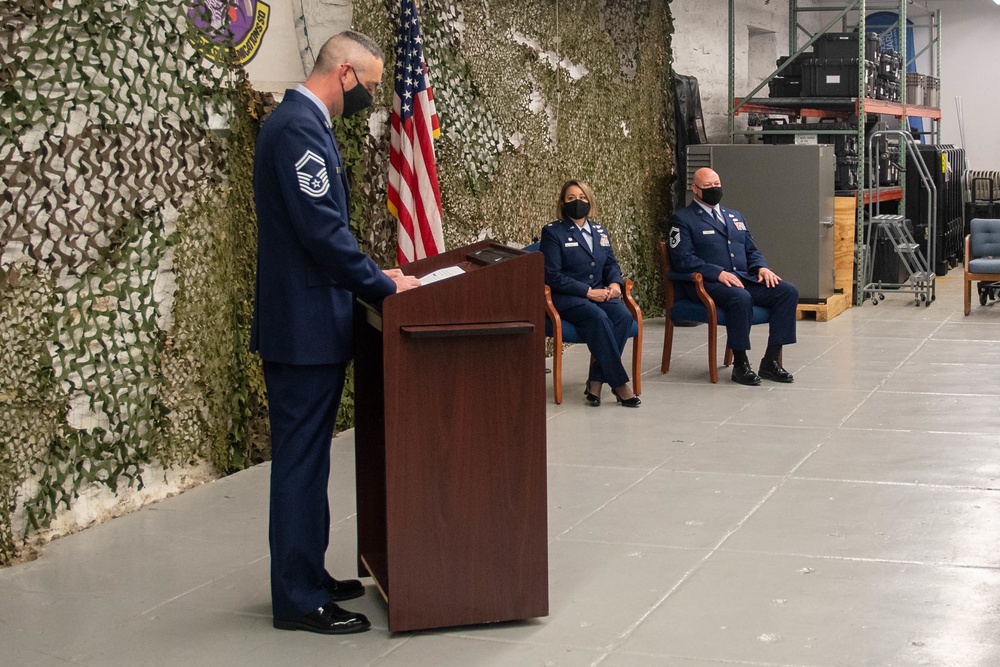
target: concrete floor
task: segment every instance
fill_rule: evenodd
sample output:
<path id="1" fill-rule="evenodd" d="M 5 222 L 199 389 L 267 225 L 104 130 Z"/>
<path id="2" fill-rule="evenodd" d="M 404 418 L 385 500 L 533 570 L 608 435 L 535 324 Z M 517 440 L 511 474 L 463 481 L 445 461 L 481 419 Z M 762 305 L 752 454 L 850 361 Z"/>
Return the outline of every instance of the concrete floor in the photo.
<path id="1" fill-rule="evenodd" d="M 663 321 L 646 322 L 642 408 L 586 407 L 581 396 L 587 352 L 577 345 L 566 353 L 566 403 L 548 406 L 550 617 L 517 623 L 390 636 L 386 629 L 386 609 L 374 588 L 345 607 L 367 613 L 375 627 L 368 633 L 340 638 L 271 629 L 266 538 L 268 465 L 260 466 L 50 544 L 37 561 L 0 572 L 0 663 L 7 665 L 256 665 L 501 666 L 913 665 L 1000 666 L 1000 305 L 976 307 L 968 319 L 961 314 L 960 271 L 940 281 L 937 303 L 916 309 L 903 295 L 851 310 L 828 323 L 800 322 L 799 343 L 785 352 L 785 365 L 797 376 L 794 385 L 737 386 L 724 370 L 718 386 L 707 382 L 705 327 L 677 330 L 672 370 L 659 374 Z M 353 435 L 335 439 L 331 500 L 334 522 L 328 565 L 335 576 L 349 577 L 354 561 Z M 763 349 L 766 331 L 754 333 L 755 349 Z"/>

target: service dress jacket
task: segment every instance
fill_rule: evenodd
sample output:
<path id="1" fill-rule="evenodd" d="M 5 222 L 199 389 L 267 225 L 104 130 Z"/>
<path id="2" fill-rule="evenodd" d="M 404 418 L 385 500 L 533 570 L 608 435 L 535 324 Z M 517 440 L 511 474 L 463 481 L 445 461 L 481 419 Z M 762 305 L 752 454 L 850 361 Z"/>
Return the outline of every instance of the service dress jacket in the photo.
<path id="1" fill-rule="evenodd" d="M 694 200 L 689 205 L 674 212 L 669 221 L 667 237 L 672 270 L 681 273 L 701 273 L 706 280 L 717 281 L 721 271 L 727 271 L 746 281 L 757 282 L 757 271 L 768 266 L 763 255 L 755 245 L 742 214 L 737 211 L 719 206 L 725 224 L 719 223 L 717 219 Z"/>
<path id="2" fill-rule="evenodd" d="M 302 365 L 345 363 L 353 356 L 353 295 L 375 302 L 395 292 L 395 283 L 361 250 L 350 229 L 348 210 L 348 183 L 329 121 L 313 101 L 291 88 L 263 125 L 257 141 L 254 168 L 254 191 L 258 222 L 257 278 L 250 346 L 266 361 Z"/>
<path id="3" fill-rule="evenodd" d="M 573 221 L 563 219 L 551 222 L 542 229 L 540 248 L 545 258 L 545 282 L 550 288 L 554 307 L 560 311 L 589 302 L 587 295 L 588 289 L 603 289 L 616 282 L 624 288 L 624 280 L 617 260 L 614 254 L 607 229 L 592 220 L 588 220 L 593 238 L 593 252 L 589 249 L 583 237 L 584 233 Z"/>

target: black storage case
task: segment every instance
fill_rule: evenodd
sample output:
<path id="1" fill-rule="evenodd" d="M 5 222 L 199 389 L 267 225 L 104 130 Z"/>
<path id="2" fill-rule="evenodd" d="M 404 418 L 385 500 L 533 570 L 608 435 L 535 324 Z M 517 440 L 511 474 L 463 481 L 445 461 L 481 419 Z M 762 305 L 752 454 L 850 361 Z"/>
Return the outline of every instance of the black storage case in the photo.
<path id="1" fill-rule="evenodd" d="M 852 191 L 858 189 L 858 140 L 856 134 L 827 134 L 822 131 L 838 130 L 857 131 L 857 126 L 852 123 L 825 122 L 813 123 L 800 122 L 790 123 L 783 119 L 768 119 L 763 122 L 762 131 L 793 130 L 803 134 L 817 134 L 817 143 L 833 145 L 836 158 L 836 164 L 834 176 L 834 188 L 838 191 Z M 764 134 L 763 143 L 771 145 L 786 145 L 795 144 L 796 134 Z"/>
<path id="2" fill-rule="evenodd" d="M 897 141 L 895 145 L 890 144 L 889 149 L 889 160 L 888 164 L 890 165 L 887 178 L 885 185 L 899 185 L 900 179 L 900 174 L 899 165 L 901 149 Z"/>
<path id="3" fill-rule="evenodd" d="M 857 173 L 858 167 L 858 160 L 857 156 L 846 156 L 837 156 L 835 176 L 835 189 L 838 191 L 856 191 L 858 187 Z"/>
<path id="4" fill-rule="evenodd" d="M 783 70 L 779 76 L 792 77 L 801 77 L 802 73 L 802 64 L 813 57 L 813 53 L 807 52 L 795 59 Z M 776 66 L 779 67 L 789 60 L 791 56 L 781 56 L 776 61 Z"/>
<path id="5" fill-rule="evenodd" d="M 878 75 L 882 78 L 888 81 L 900 81 L 901 77 L 901 60 L 897 52 L 893 51 L 886 51 L 881 53 L 878 63 Z"/>
<path id="6" fill-rule="evenodd" d="M 899 185 L 899 144 L 897 139 L 883 135 L 875 140 L 871 148 L 878 153 L 878 170 L 877 179 L 878 185 L 884 187 L 889 186 L 894 187 Z M 865 161 L 864 183 L 866 188 L 875 187 L 872 181 L 871 166 L 873 164 L 872 155 L 868 154 Z"/>
<path id="7" fill-rule="evenodd" d="M 965 167 L 965 151 L 948 144 L 919 146 L 919 154 L 928 170 L 937 190 L 937 226 L 936 249 L 933 264 L 937 275 L 945 275 L 950 267 L 961 263 L 964 253 L 964 196 L 961 180 Z M 918 168 L 911 166 L 906 171 L 906 212 L 913 218 L 915 237 L 921 244 L 926 243 L 929 221 L 929 213 L 926 192 L 920 180 Z"/>
<path id="8" fill-rule="evenodd" d="M 797 123 L 790 123 L 786 120 L 782 118 L 771 118 L 763 121 L 761 130 L 768 131 L 799 130 L 803 124 Z M 795 143 L 795 135 L 791 134 L 771 135 L 765 134 L 762 138 L 764 144 L 771 145 L 789 145 Z"/>
<path id="9" fill-rule="evenodd" d="M 888 90 L 888 95 L 887 99 L 891 102 L 901 102 L 901 83 L 897 81 L 895 82 L 887 82 Z"/>
<path id="10" fill-rule="evenodd" d="M 845 157 L 850 157 L 857 158 L 858 152 L 857 134 L 826 134 L 818 133 L 818 141 L 821 143 L 834 145 L 835 154 L 838 158 Z M 821 122 L 809 125 L 808 127 L 817 128 L 829 131 L 834 130 L 845 130 L 857 133 L 857 125 L 853 123 L 846 123 L 822 121 Z"/>
<path id="11" fill-rule="evenodd" d="M 892 240 L 882 236 L 874 248 L 870 248 L 873 260 L 872 275 L 873 282 L 878 282 L 894 284 L 902 284 L 907 282 L 909 275 L 905 266 L 897 253 Z M 913 232 L 913 223 L 907 219 L 903 223 L 912 235 Z"/>
<path id="12" fill-rule="evenodd" d="M 858 126 L 849 123 L 821 122 L 817 123 L 795 122 L 790 123 L 782 119 L 771 119 L 764 120 L 762 127 L 762 131 L 793 131 L 803 134 L 817 134 L 817 143 L 833 145 L 836 157 L 857 157 L 857 136 L 852 134 L 827 134 L 823 131 L 838 130 L 856 131 Z M 795 134 L 770 135 L 764 134 L 763 143 L 773 145 L 787 145 L 795 143 Z"/>
<path id="13" fill-rule="evenodd" d="M 890 140 L 883 145 L 884 151 L 879 157 L 879 185 L 884 187 L 887 186 L 899 186 L 899 159 L 900 150 L 898 141 L 894 140 Z"/>
<path id="14" fill-rule="evenodd" d="M 859 54 L 858 33 L 826 33 L 820 36 L 813 44 L 814 54 L 817 59 L 857 59 Z M 865 42 L 865 59 L 873 63 L 878 62 L 880 55 L 880 38 L 878 34 L 873 32 L 867 32 Z"/>
<path id="15" fill-rule="evenodd" d="M 888 82 L 881 78 L 877 78 L 875 90 L 874 98 L 878 100 L 889 100 L 889 93 Z"/>
<path id="16" fill-rule="evenodd" d="M 859 89 L 859 60 L 855 59 L 816 59 L 803 63 L 803 72 L 802 85 L 804 97 L 857 97 Z M 876 69 L 873 63 L 864 60 L 865 80 L 864 97 L 870 97 L 875 93 L 876 77 Z"/>
<path id="17" fill-rule="evenodd" d="M 801 97 L 802 93 L 802 82 L 801 77 L 788 77 L 778 76 L 769 81 L 769 96 L 773 98 Z"/>

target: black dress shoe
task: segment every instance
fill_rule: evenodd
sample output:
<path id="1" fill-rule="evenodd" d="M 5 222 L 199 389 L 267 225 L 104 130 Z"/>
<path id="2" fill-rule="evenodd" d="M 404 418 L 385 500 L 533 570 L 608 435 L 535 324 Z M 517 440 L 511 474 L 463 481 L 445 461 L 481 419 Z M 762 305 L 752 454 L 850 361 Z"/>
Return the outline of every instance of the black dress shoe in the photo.
<path id="1" fill-rule="evenodd" d="M 753 370 L 748 360 L 741 362 L 734 362 L 732 374 L 732 380 L 737 383 L 748 386 L 759 386 L 761 382 L 760 378 Z"/>
<path id="2" fill-rule="evenodd" d="M 641 401 L 638 395 L 634 395 L 628 399 L 624 399 L 619 396 L 616 390 L 612 387 L 612 392 L 615 396 L 616 400 L 621 407 L 637 408 L 641 405 Z"/>
<path id="3" fill-rule="evenodd" d="M 289 630 L 302 630 L 324 634 L 346 634 L 362 632 L 370 629 L 370 622 L 363 614 L 351 612 L 343 609 L 332 602 L 314 611 L 294 619 L 273 619 L 273 625 L 276 629 Z"/>
<path id="4" fill-rule="evenodd" d="M 357 580 L 337 580 L 332 578 L 327 581 L 324 587 L 330 595 L 330 600 L 334 602 L 343 601 L 357 598 L 363 596 L 365 592 L 364 584 Z"/>
<path id="5" fill-rule="evenodd" d="M 786 370 L 775 360 L 762 359 L 758 372 L 760 378 L 782 383 L 792 383 L 794 380 L 793 375 Z"/>
<path id="6" fill-rule="evenodd" d="M 589 382 L 588 385 L 585 385 L 584 392 L 586 399 L 591 405 L 596 406 L 601 406 L 601 396 L 590 393 L 589 388 Z"/>

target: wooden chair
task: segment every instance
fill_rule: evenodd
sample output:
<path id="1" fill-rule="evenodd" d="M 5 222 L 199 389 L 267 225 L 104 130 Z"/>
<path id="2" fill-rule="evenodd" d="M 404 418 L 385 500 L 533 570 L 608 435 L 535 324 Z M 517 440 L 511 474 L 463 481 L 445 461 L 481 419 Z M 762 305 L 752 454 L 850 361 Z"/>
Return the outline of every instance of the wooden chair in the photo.
<path id="1" fill-rule="evenodd" d="M 544 289 L 546 316 L 546 336 L 554 339 L 553 376 L 554 398 L 556 404 L 562 404 L 562 343 L 585 344 L 572 323 L 562 321 L 552 301 L 550 288 L 546 285 Z M 641 394 L 641 363 L 643 326 L 641 309 L 632 296 L 634 282 L 626 278 L 622 299 L 634 319 L 628 336 L 633 339 L 632 372 L 633 390 L 636 395 Z M 540 252 L 540 242 L 536 241 L 523 248 L 526 252 Z"/>
<path id="2" fill-rule="evenodd" d="M 545 289 L 546 315 L 546 336 L 554 338 L 553 379 L 555 404 L 562 404 L 562 343 L 585 343 L 572 323 L 562 321 L 552 302 L 550 288 L 546 284 Z M 637 396 L 641 393 L 641 362 L 643 331 L 643 325 L 641 309 L 632 297 L 633 281 L 626 278 L 622 299 L 634 319 L 628 336 L 632 339 L 632 370 L 633 390 Z"/>
<path id="3" fill-rule="evenodd" d="M 983 219 L 977 218 L 970 221 L 970 234 L 965 237 L 964 280 L 964 315 L 969 316 L 971 308 L 971 285 L 972 281 L 991 282 L 1000 281 L 1000 219 Z M 979 289 L 981 306 L 986 304 L 986 295 L 990 293 L 990 287 L 985 287 L 981 284 Z"/>
<path id="4" fill-rule="evenodd" d="M 661 368 L 661 373 L 668 373 L 670 364 L 674 327 L 674 322 L 695 322 L 708 324 L 708 358 L 710 379 L 712 383 L 718 383 L 717 348 L 717 334 L 719 325 L 725 326 L 725 313 L 717 310 L 713 300 L 704 288 L 704 279 L 701 273 L 676 273 L 672 271 L 665 241 L 660 241 L 657 246 L 663 274 L 665 309 L 665 329 Z M 769 309 L 754 305 L 752 324 L 761 324 L 769 321 Z M 676 284 L 680 282 L 693 283 L 700 301 L 689 300 Z M 727 345 L 724 357 L 724 366 L 728 367 L 732 362 L 733 354 Z"/>

